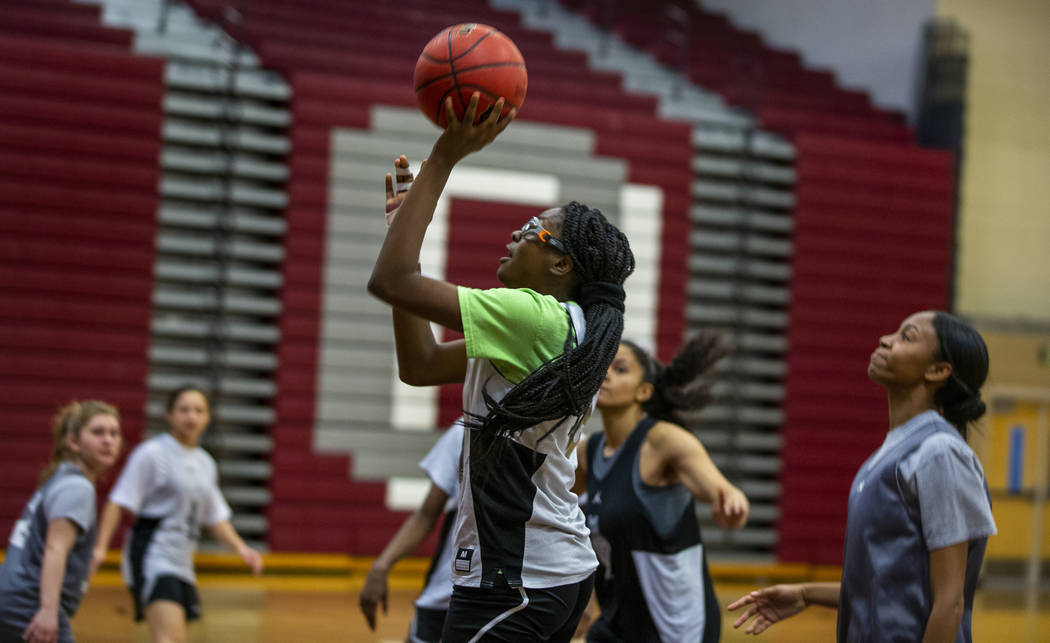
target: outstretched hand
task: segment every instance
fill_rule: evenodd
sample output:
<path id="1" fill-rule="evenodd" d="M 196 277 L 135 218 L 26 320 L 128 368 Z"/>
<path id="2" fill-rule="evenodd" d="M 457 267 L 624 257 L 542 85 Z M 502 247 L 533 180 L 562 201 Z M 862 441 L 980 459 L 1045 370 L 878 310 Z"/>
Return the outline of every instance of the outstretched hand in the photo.
<path id="1" fill-rule="evenodd" d="M 753 618 L 744 633 L 758 635 L 776 623 L 797 614 L 807 607 L 804 596 L 802 584 L 782 584 L 753 591 L 730 604 L 728 610 L 733 611 L 749 605 L 752 606 L 734 622 L 733 627 L 739 628 Z"/>
<path id="2" fill-rule="evenodd" d="M 431 156 L 435 160 L 439 159 L 453 165 L 469 154 L 480 150 L 493 141 L 513 120 L 517 114 L 517 108 L 512 108 L 506 115 L 502 114 L 506 99 L 500 97 L 481 120 L 476 122 L 480 94 L 475 91 L 468 104 L 461 121 L 456 119 L 451 96 L 446 98 L 444 109 L 447 121 L 447 127 L 435 144 Z"/>

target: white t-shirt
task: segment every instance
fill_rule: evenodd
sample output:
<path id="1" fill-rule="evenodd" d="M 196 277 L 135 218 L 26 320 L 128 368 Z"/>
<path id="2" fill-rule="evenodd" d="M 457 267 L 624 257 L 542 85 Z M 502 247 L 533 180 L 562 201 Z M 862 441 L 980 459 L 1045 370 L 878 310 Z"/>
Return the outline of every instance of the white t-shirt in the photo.
<path id="1" fill-rule="evenodd" d="M 449 428 L 419 464 L 433 484 L 449 496 L 445 509 L 446 513 L 455 509 L 459 490 L 458 472 L 463 438 L 463 421 L 461 417 Z M 414 603 L 417 607 L 436 610 L 447 610 L 452 592 L 451 566 L 453 548 L 451 534 L 447 534 L 438 544 L 439 552 L 424 590 Z"/>
<path id="2" fill-rule="evenodd" d="M 200 447 L 185 447 L 169 434 L 165 433 L 145 441 L 134 449 L 110 494 L 109 500 L 135 514 L 137 524 L 157 523 L 150 529 L 133 528 L 133 538 L 126 538 L 122 566 L 124 581 L 130 586 L 135 586 L 135 567 L 140 565 L 144 583 L 139 589 L 146 601 L 157 576 L 172 575 L 192 584 L 195 580 L 193 557 L 201 529 L 229 519 L 232 513 L 218 487 L 217 468 L 213 458 Z M 133 541 L 140 539 L 138 554 L 133 556 Z"/>

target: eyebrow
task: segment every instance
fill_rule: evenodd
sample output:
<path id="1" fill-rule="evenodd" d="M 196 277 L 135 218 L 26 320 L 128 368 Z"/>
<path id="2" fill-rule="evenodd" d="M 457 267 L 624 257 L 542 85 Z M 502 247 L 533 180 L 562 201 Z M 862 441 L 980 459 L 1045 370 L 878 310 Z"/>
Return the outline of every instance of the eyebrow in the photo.
<path id="1" fill-rule="evenodd" d="M 902 334 L 905 330 L 911 329 L 913 329 L 917 332 L 921 332 L 918 326 L 912 323 L 909 323 L 902 326 L 901 330 Z"/>

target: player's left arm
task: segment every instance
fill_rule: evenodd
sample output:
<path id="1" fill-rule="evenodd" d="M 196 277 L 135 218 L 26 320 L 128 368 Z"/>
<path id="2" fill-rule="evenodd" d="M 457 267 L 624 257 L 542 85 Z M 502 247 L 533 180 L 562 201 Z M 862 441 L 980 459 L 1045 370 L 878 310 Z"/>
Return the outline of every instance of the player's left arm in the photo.
<path id="1" fill-rule="evenodd" d="M 661 465 L 660 470 L 667 470 L 688 489 L 695 499 L 712 504 L 715 521 L 723 527 L 740 528 L 745 524 L 749 513 L 749 503 L 745 495 L 725 478 L 699 440 L 679 426 L 661 421 L 651 429 L 646 441 Z"/>
<path id="2" fill-rule="evenodd" d="M 70 519 L 61 517 L 49 520 L 41 567 L 39 608 L 33 619 L 22 635 L 26 641 L 51 643 L 58 639 L 58 614 L 61 590 L 65 574 L 67 558 L 81 529 Z"/>
<path id="3" fill-rule="evenodd" d="M 474 123 L 479 95 L 475 93 L 466 109 L 462 123 L 449 116 L 447 129 L 437 140 L 426 163 L 420 170 L 389 228 L 368 283 L 369 292 L 388 304 L 453 330 L 463 331 L 457 289 L 454 284 L 424 276 L 417 271 L 422 243 L 441 194 L 456 163 L 469 154 L 481 149 L 497 137 L 515 116 L 514 110 L 506 116 L 500 117 L 504 99 L 497 101 L 491 112 L 492 116 L 479 123 Z M 450 115 L 454 113 L 450 98 L 446 108 Z"/>
<path id="4" fill-rule="evenodd" d="M 262 557 L 258 552 L 247 545 L 239 535 L 229 520 L 222 520 L 208 527 L 208 531 L 214 539 L 235 551 L 256 576 L 261 575 L 264 565 Z"/>
<path id="5" fill-rule="evenodd" d="M 932 595 L 932 605 L 922 643 L 952 643 L 955 639 L 963 616 L 964 606 L 964 589 L 968 547 L 969 543 L 965 541 L 960 543 L 929 551 L 930 586 Z"/>

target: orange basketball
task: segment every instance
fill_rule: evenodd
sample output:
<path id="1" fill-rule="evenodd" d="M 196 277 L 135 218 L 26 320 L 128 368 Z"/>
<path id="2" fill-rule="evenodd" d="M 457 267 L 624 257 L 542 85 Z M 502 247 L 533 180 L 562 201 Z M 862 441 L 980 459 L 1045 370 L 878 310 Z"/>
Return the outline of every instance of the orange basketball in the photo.
<path id="1" fill-rule="evenodd" d="M 442 128 L 446 126 L 444 104 L 446 97 L 451 96 L 457 119 L 462 119 L 465 108 L 474 92 L 480 92 L 478 111 L 479 118 L 487 113 L 501 96 L 505 99 L 504 114 L 514 107 L 521 108 L 527 89 L 527 73 L 523 58 L 517 47 L 507 36 L 490 26 L 474 23 L 464 23 L 448 27 L 431 39 L 418 58 L 414 72 L 414 86 L 419 107 L 428 118 Z"/>

